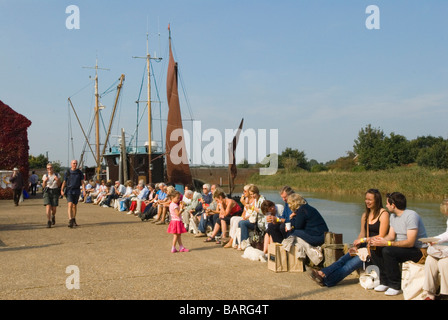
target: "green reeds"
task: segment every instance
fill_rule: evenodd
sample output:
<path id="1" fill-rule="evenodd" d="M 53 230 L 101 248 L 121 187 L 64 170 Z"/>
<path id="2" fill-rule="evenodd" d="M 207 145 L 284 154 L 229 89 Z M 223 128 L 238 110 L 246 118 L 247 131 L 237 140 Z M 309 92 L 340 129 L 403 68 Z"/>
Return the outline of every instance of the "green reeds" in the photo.
<path id="1" fill-rule="evenodd" d="M 249 182 L 266 189 L 270 188 L 278 189 L 287 184 L 297 190 L 312 192 L 319 192 L 345 194 L 363 195 L 370 188 L 374 188 L 378 189 L 383 193 L 398 191 L 404 193 L 408 198 L 421 199 L 438 199 L 442 198 L 448 194 L 448 171 L 444 170 L 432 170 L 416 166 L 409 167 L 400 167 L 392 169 L 379 171 L 370 171 L 350 172 L 340 171 L 310 172 L 306 171 L 292 172 L 287 172 L 281 169 L 274 175 L 264 176 L 257 174 L 251 176 Z"/>

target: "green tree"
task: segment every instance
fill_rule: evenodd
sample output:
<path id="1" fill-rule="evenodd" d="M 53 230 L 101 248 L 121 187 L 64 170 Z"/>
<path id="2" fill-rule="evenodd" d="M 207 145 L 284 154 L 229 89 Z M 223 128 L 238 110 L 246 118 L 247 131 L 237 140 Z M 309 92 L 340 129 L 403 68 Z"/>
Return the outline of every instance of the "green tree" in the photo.
<path id="1" fill-rule="evenodd" d="M 350 171 L 354 169 L 355 166 L 356 168 L 356 161 L 355 163 L 356 154 L 348 150 L 347 155 L 348 156 L 337 158 L 339 159 L 327 163 L 327 167 L 332 170 Z"/>
<path id="2" fill-rule="evenodd" d="M 354 151 L 358 156 L 358 160 L 359 164 L 363 166 L 368 170 L 379 170 L 387 168 L 387 161 L 386 156 L 384 138 L 385 140 L 385 135 L 383 131 L 379 129 L 373 128 L 370 124 L 365 127 L 359 131 L 358 137 L 355 141 L 354 147 Z"/>
<path id="3" fill-rule="evenodd" d="M 392 167 L 399 166 L 407 164 L 414 162 L 414 157 L 412 156 L 410 143 L 404 136 L 396 134 L 392 132 L 389 137 L 385 137 L 384 142 L 384 148 L 386 159 L 385 159 L 387 167 Z"/>
<path id="4" fill-rule="evenodd" d="M 413 159 L 413 162 L 418 162 L 418 158 L 423 156 L 424 158 L 424 154 L 420 155 L 421 152 L 426 153 L 426 150 L 432 147 L 436 144 L 443 142 L 445 140 L 441 137 L 425 136 L 420 136 L 410 142 L 411 155 Z"/>
<path id="5" fill-rule="evenodd" d="M 29 155 L 29 168 L 32 169 L 36 169 L 45 168 L 48 162 L 48 158 L 42 154 L 40 154 L 36 157 L 32 155 Z"/>
<path id="6" fill-rule="evenodd" d="M 428 148 L 421 149 L 418 155 L 417 160 L 418 165 L 420 166 L 438 169 L 448 169 L 448 140 L 444 140 L 446 141 L 441 141 L 434 144 Z"/>
<path id="7" fill-rule="evenodd" d="M 298 167 L 296 168 L 301 168 L 307 170 L 309 170 L 308 162 L 305 154 L 304 151 L 299 151 L 298 149 L 294 149 L 287 147 L 282 153 L 279 157 L 279 167 L 282 168 L 286 168 L 285 165 L 289 168 Z"/>

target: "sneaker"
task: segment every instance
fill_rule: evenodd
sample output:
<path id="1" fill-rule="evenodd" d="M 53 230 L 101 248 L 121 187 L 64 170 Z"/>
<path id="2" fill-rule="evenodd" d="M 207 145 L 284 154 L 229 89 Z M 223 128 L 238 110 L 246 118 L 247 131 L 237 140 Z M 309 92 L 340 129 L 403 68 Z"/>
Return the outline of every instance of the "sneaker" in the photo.
<path id="1" fill-rule="evenodd" d="M 55 225 L 55 217 L 53 214 L 52 217 L 51 221 L 52 225 Z"/>
<path id="2" fill-rule="evenodd" d="M 128 215 L 133 214 L 133 211 L 130 211 L 127 213 Z"/>
<path id="3" fill-rule="evenodd" d="M 378 292 L 383 292 L 389 289 L 389 287 L 385 285 L 379 285 L 375 287 L 374 290 Z"/>
<path id="4" fill-rule="evenodd" d="M 69 226 L 69 228 L 73 228 L 74 225 L 73 220 L 74 219 L 70 219 L 69 222 L 68 228 Z"/>
<path id="5" fill-rule="evenodd" d="M 182 248 L 178 251 L 183 252 L 189 252 L 189 249 L 185 248 Z"/>
<path id="6" fill-rule="evenodd" d="M 104 204 L 100 207 L 107 208 L 109 208 L 109 206 Z"/>
<path id="7" fill-rule="evenodd" d="M 178 252 L 176 248 L 172 248 L 171 251 L 171 253 L 175 253 Z"/>
<path id="8" fill-rule="evenodd" d="M 47 223 L 47 228 L 51 228 L 52 222 L 49 220 Z"/>
<path id="9" fill-rule="evenodd" d="M 78 226 L 78 223 L 77 225 L 76 220 L 77 219 L 73 218 L 73 224 L 74 226 Z"/>
<path id="10" fill-rule="evenodd" d="M 159 221 L 154 224 L 158 225 L 165 225 L 166 224 L 165 221 Z"/>
<path id="11" fill-rule="evenodd" d="M 395 289 L 391 288 L 389 288 L 385 293 L 385 295 L 390 296 L 394 296 L 399 294 L 403 292 L 400 290 Z"/>

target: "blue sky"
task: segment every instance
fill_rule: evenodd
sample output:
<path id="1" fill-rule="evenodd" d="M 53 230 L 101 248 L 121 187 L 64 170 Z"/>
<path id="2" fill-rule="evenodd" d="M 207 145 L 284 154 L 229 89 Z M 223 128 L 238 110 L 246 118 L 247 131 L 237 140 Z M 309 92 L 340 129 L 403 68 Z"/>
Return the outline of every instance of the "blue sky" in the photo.
<path id="1" fill-rule="evenodd" d="M 72 146 L 68 139 L 70 126 L 74 136 L 73 148 L 77 159 L 82 148 L 83 136 L 73 115 L 69 118 L 67 97 L 71 97 L 86 130 L 93 111 L 93 70 L 82 67 L 93 67 L 98 57 L 99 67 L 111 69 L 99 73 L 101 94 L 124 73 L 126 77 L 119 105 L 118 120 L 113 129 L 114 136 L 122 126 L 130 135 L 136 123 L 136 106 L 145 65 L 145 60 L 131 58 L 146 55 L 146 32 L 149 31 L 150 53 L 165 57 L 162 62 L 153 64 L 162 103 L 162 119 L 166 114 L 166 76 L 168 40 L 167 25 L 171 24 L 173 43 L 188 103 L 181 91 L 181 106 L 187 119 L 190 108 L 194 120 L 201 121 L 202 129 L 215 128 L 222 131 L 236 128 L 243 117 L 245 129 L 278 129 L 278 152 L 290 147 L 305 152 L 307 158 L 324 162 L 336 159 L 351 151 L 359 130 L 369 124 L 389 134 L 394 132 L 410 139 L 425 135 L 448 137 L 448 53 L 447 0 L 414 1 L 356 0 L 292 0 L 268 1 L 264 0 L 114 1 L 56 1 L 0 0 L 0 99 L 33 122 L 29 130 L 30 154 L 48 153 L 50 160 L 59 160 L 65 165 L 72 156 Z M 80 9 L 80 30 L 66 29 L 66 8 L 74 4 Z M 368 5 L 377 5 L 380 11 L 380 30 L 370 30 L 365 26 Z M 102 117 L 107 125 L 115 96 L 114 92 L 102 97 L 101 101 L 106 107 Z M 146 132 L 146 125 L 142 124 L 138 133 L 143 143 Z M 154 124 L 155 136 L 160 133 Z M 143 89 L 141 100 L 147 98 Z"/>

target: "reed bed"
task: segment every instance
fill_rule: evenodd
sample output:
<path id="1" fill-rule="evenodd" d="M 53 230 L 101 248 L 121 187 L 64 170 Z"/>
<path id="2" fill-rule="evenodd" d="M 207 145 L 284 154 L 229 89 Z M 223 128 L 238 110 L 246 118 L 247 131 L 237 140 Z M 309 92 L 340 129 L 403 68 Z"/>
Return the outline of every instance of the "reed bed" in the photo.
<path id="1" fill-rule="evenodd" d="M 294 172 L 290 172 L 280 169 L 275 175 L 265 176 L 255 174 L 250 177 L 249 182 L 266 189 L 279 189 L 284 185 L 288 185 L 298 190 L 310 192 L 322 192 L 340 194 L 347 194 L 362 195 L 370 188 L 374 188 L 378 189 L 383 193 L 398 191 L 404 193 L 408 198 L 419 199 L 440 199 L 448 196 L 448 171 L 444 170 L 432 170 L 415 166 L 413 167 L 401 167 L 387 170 L 377 171 L 346 172 L 340 171 L 310 172 L 306 171 Z"/>

